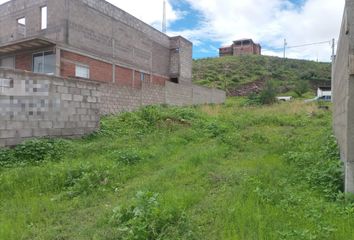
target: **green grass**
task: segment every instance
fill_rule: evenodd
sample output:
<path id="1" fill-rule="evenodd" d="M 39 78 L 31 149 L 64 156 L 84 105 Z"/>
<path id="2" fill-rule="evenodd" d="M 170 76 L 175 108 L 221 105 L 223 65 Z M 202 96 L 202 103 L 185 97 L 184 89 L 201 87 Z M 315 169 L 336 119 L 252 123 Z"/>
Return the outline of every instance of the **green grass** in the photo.
<path id="1" fill-rule="evenodd" d="M 312 87 L 320 85 L 330 85 L 331 73 L 331 63 L 320 63 L 312 61 L 289 59 L 284 59 L 276 57 L 251 55 L 246 55 L 244 56 L 234 56 L 218 58 L 211 58 L 195 60 L 193 62 L 193 82 L 210 87 L 216 87 L 225 90 L 229 92 L 243 84 L 261 80 L 272 80 L 278 87 L 280 92 L 286 92 L 295 88 L 295 83 L 302 80 L 307 82 Z"/>
<path id="2" fill-rule="evenodd" d="M 244 99 L 229 99 L 225 105 L 212 105 L 182 108 L 166 107 L 147 107 L 136 112 L 103 118 L 99 132 L 80 140 L 55 141 L 25 144 L 17 149 L 0 152 L 0 239 L 12 240 L 27 239 L 140 239 L 295 239 L 328 239 L 333 240 L 354 239 L 354 206 L 340 191 L 342 187 L 342 173 L 337 148 L 331 136 L 331 112 L 318 109 L 316 105 L 300 102 L 284 103 L 271 106 L 247 107 Z M 49 146 L 51 153 L 36 159 L 36 154 Z M 24 150 L 25 156 L 31 156 L 29 162 L 20 154 Z M 14 157 L 18 160 L 12 163 Z"/>

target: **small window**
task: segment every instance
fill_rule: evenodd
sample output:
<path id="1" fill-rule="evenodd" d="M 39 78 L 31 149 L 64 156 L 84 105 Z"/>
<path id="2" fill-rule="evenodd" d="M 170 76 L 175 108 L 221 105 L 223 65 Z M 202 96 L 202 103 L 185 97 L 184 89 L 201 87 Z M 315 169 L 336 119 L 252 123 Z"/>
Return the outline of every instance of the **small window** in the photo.
<path id="1" fill-rule="evenodd" d="M 24 17 L 17 19 L 17 23 L 20 25 L 21 25 L 25 26 L 26 24 L 26 18 Z"/>
<path id="2" fill-rule="evenodd" d="M 76 65 L 75 70 L 75 76 L 77 77 L 84 78 L 88 79 L 89 77 L 89 67 L 84 66 L 80 65 Z"/>
<path id="3" fill-rule="evenodd" d="M 0 59 L 0 67 L 5 68 L 15 69 L 14 68 L 14 57 L 8 57 Z"/>
<path id="4" fill-rule="evenodd" d="M 53 51 L 49 51 L 47 52 L 43 52 L 37 53 L 33 55 L 33 72 L 35 73 L 39 73 L 54 74 L 55 72 L 55 68 L 56 68 L 55 64 L 56 58 L 55 60 L 55 55 Z"/>
<path id="5" fill-rule="evenodd" d="M 41 30 L 43 30 L 47 28 L 47 6 L 43 6 L 45 7 L 41 7 Z"/>
<path id="6" fill-rule="evenodd" d="M 177 84 L 179 83 L 179 79 L 177 78 L 171 78 L 170 81 L 174 83 L 178 83 Z"/>
<path id="7" fill-rule="evenodd" d="M 26 34 L 26 18 L 24 17 L 17 19 L 17 30 L 18 34 L 25 36 Z"/>
<path id="8" fill-rule="evenodd" d="M 141 81 L 144 81 L 145 79 L 145 74 L 143 73 L 141 73 Z"/>

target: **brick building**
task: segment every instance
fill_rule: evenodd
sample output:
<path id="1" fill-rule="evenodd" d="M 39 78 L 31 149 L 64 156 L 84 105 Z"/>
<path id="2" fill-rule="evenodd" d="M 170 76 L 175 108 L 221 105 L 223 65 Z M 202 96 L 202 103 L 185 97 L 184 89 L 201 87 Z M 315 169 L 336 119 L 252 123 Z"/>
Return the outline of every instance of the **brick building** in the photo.
<path id="1" fill-rule="evenodd" d="M 64 77 L 76 77 L 107 82 L 114 82 L 120 85 L 125 85 L 139 88 L 142 80 L 163 85 L 167 81 L 185 84 L 191 84 L 192 43 L 180 36 L 171 38 L 120 9 L 103 0 L 12 0 L 0 6 L 0 67 L 11 68 Z"/>
<path id="2" fill-rule="evenodd" d="M 12 0 L 0 6 L 0 147 L 16 145 L 24 140 L 36 137 L 69 137 L 82 136 L 96 130 L 99 126 L 100 116 L 135 110 L 143 106 L 159 104 L 165 104 L 181 106 L 225 102 L 226 92 L 192 84 L 192 43 L 182 37 L 169 37 L 134 17 L 103 0 Z"/>
<path id="3" fill-rule="evenodd" d="M 249 54 L 261 55 L 261 45 L 259 44 L 254 43 L 252 39 L 243 39 L 235 41 L 234 41 L 232 45 L 230 46 L 223 47 L 219 48 L 219 55 L 220 57 L 227 56 L 235 56 Z"/>

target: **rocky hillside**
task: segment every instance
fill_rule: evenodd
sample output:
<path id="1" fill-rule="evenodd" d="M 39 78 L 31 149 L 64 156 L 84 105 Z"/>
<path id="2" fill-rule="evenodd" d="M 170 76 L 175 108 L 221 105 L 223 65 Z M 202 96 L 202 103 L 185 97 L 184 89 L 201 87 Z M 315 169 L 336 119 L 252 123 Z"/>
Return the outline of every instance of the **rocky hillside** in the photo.
<path id="1" fill-rule="evenodd" d="M 194 60 L 193 65 L 193 79 L 194 83 L 200 84 L 205 86 L 214 87 L 227 90 L 228 94 L 233 96 L 242 95 L 246 95 L 250 92 L 258 92 L 263 86 L 265 81 L 272 80 L 276 85 L 280 92 L 287 92 L 293 90 L 297 81 L 307 81 L 314 90 L 320 85 L 330 85 L 331 73 L 331 64 L 304 60 L 284 59 L 276 57 L 264 56 L 257 56 L 249 55 L 247 56 L 212 58 Z"/>

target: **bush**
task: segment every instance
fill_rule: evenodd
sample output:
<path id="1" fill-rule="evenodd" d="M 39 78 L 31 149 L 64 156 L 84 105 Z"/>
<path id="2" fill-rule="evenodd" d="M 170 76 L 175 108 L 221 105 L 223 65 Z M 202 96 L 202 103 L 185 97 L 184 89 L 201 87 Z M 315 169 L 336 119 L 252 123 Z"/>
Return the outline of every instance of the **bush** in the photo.
<path id="1" fill-rule="evenodd" d="M 132 165 L 137 163 L 142 160 L 141 153 L 138 151 L 134 149 L 129 149 L 131 150 L 126 150 L 114 151 L 112 152 L 110 157 L 114 158 L 112 159 L 120 163 L 122 163 L 128 165 Z"/>
<path id="2" fill-rule="evenodd" d="M 331 200 L 335 200 L 340 192 L 343 192 L 344 188 L 344 172 L 342 163 L 339 158 L 339 152 L 337 144 L 333 135 L 328 136 L 324 145 L 322 148 L 316 151 L 307 151 L 303 149 L 300 151 L 286 153 L 285 157 L 288 163 L 294 166 L 299 170 L 297 180 L 305 180 L 309 184 L 312 189 L 320 191 L 325 197 Z"/>
<path id="3" fill-rule="evenodd" d="M 22 165 L 31 164 L 36 164 L 45 161 L 58 161 L 62 159 L 65 154 L 69 149 L 69 145 L 67 141 L 62 140 L 42 139 L 33 139 L 35 140 L 30 140 L 18 145 L 13 149 L 6 149 L 0 150 L 0 166 L 7 167 L 20 164 Z"/>
<path id="4" fill-rule="evenodd" d="M 109 186 L 110 172 L 104 168 L 97 168 L 93 166 L 89 165 L 83 165 L 78 168 L 68 171 L 64 185 L 65 190 L 64 195 L 69 198 L 73 198 L 82 195 L 87 195 L 97 191 L 100 187 L 104 187 L 100 190 L 102 190 Z"/>
<path id="5" fill-rule="evenodd" d="M 295 85 L 294 92 L 299 96 L 297 97 L 302 97 L 303 94 L 309 91 L 309 85 L 307 81 L 303 80 L 299 81 L 297 81 Z"/>
<path id="6" fill-rule="evenodd" d="M 158 194 L 150 192 L 138 192 L 132 204 L 129 206 L 124 207 L 120 206 L 114 209 L 109 221 L 112 226 L 118 228 L 118 234 L 115 239 L 124 240 L 139 240 L 168 239 L 195 239 L 192 231 L 191 230 L 184 213 L 176 209 L 171 210 L 167 210 L 161 206 L 158 200 Z"/>
<path id="7" fill-rule="evenodd" d="M 265 87 L 261 92 L 259 97 L 261 105 L 262 104 L 272 104 L 276 102 L 276 96 L 277 92 L 273 82 L 271 81 L 267 81 Z"/>
<path id="8" fill-rule="evenodd" d="M 245 105 L 251 105 L 249 106 L 256 105 L 261 105 L 261 103 L 260 96 L 256 93 L 251 93 L 247 98 L 246 103 L 245 101 Z"/>

